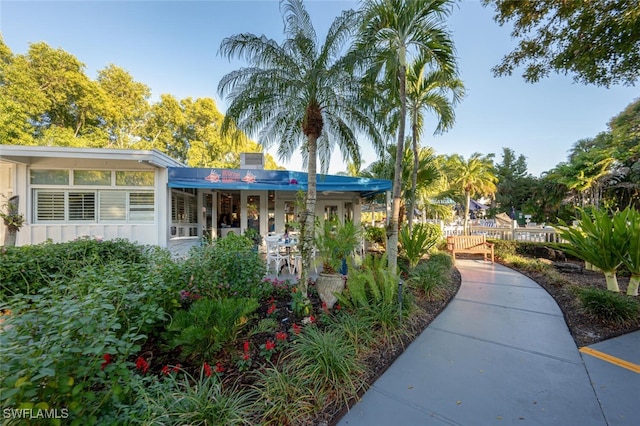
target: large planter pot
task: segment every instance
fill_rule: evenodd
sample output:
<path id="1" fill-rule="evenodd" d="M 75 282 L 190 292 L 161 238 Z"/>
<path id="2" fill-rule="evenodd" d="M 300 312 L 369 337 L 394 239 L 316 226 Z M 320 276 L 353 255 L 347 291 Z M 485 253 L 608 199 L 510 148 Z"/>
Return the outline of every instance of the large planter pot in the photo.
<path id="1" fill-rule="evenodd" d="M 334 293 L 342 293 L 345 287 L 345 282 L 341 274 L 332 274 L 320 273 L 316 281 L 316 285 L 320 298 L 326 305 L 328 309 L 331 309 L 337 300 L 337 299 Z"/>

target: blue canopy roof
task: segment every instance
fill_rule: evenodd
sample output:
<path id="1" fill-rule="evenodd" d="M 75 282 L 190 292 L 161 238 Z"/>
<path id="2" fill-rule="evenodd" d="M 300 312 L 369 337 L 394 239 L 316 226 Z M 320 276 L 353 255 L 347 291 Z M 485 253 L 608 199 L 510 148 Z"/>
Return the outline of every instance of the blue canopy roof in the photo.
<path id="1" fill-rule="evenodd" d="M 172 188 L 205 188 L 227 190 L 247 190 L 306 191 L 308 182 L 308 174 L 303 172 L 276 170 L 224 169 L 208 168 L 194 168 L 168 167 L 169 174 L 168 185 Z M 318 174 L 317 181 L 317 191 L 344 192 L 358 192 L 364 197 L 391 190 L 393 184 L 390 180 Z"/>

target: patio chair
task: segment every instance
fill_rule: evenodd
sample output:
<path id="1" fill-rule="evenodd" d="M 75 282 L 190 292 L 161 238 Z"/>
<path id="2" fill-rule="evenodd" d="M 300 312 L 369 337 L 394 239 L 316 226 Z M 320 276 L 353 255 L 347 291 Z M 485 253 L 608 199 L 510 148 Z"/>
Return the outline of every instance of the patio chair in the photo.
<path id="1" fill-rule="evenodd" d="M 266 260 L 267 272 L 268 272 L 271 264 L 274 263 L 276 277 L 278 277 L 280 270 L 283 266 L 288 264 L 288 258 L 286 254 L 281 253 L 280 248 L 278 243 L 280 238 L 279 236 L 265 236 L 266 250 Z"/>

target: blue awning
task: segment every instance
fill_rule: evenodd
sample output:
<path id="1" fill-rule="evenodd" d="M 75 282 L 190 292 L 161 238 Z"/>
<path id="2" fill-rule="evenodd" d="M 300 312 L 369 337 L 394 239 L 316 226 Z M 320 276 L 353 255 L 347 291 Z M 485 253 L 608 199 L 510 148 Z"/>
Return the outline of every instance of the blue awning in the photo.
<path id="1" fill-rule="evenodd" d="M 168 185 L 172 188 L 202 188 L 226 190 L 265 190 L 290 191 L 307 190 L 308 174 L 303 172 L 276 170 L 222 169 L 168 167 L 169 176 Z M 391 190 L 393 184 L 390 180 L 319 174 L 317 178 L 317 192 L 357 192 L 366 197 L 375 194 Z"/>

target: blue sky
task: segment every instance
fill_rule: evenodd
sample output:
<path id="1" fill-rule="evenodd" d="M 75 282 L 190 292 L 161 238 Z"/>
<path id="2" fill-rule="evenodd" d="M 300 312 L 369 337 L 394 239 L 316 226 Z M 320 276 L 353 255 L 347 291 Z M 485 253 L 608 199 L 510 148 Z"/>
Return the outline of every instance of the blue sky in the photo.
<path id="1" fill-rule="evenodd" d="M 14 53 L 26 53 L 29 43 L 42 41 L 73 54 L 85 64 L 88 76 L 95 79 L 97 71 L 111 64 L 124 68 L 138 81 L 150 86 L 153 101 L 166 92 L 178 97 L 212 97 L 223 113 L 227 104 L 217 96 L 217 85 L 223 75 L 244 65 L 239 61 L 230 62 L 217 54 L 220 41 L 225 37 L 245 31 L 282 40 L 282 21 L 277 0 L 201 1 L 178 2 L 162 1 L 23 1 L 1 0 L 0 5 L 0 30 L 6 43 Z M 530 172 L 536 176 L 566 160 L 567 152 L 575 142 L 605 130 L 609 120 L 640 95 L 638 88 L 618 86 L 608 89 L 574 83 L 570 76 L 554 76 L 535 84 L 526 84 L 518 74 L 508 77 L 494 78 L 490 70 L 515 45 L 508 28 L 498 26 L 492 19 L 492 11 L 481 6 L 478 0 L 466 0 L 456 6 L 448 24 L 457 50 L 462 79 L 466 86 L 467 96 L 456 110 L 456 126 L 444 135 L 433 136 L 435 116 L 428 119 L 434 124 L 425 131 L 421 144 L 433 147 L 438 154 L 462 154 L 466 158 L 474 152 L 495 153 L 497 161 L 501 160 L 502 147 L 509 147 L 526 156 Z M 358 6 L 356 1 L 315 0 L 306 3 L 320 38 L 340 11 Z M 330 173 L 346 169 L 337 149 L 331 161 Z M 300 157 L 295 157 L 288 163 L 279 162 L 294 170 L 301 170 Z M 372 150 L 363 142 L 365 164 L 375 160 Z"/>

